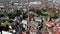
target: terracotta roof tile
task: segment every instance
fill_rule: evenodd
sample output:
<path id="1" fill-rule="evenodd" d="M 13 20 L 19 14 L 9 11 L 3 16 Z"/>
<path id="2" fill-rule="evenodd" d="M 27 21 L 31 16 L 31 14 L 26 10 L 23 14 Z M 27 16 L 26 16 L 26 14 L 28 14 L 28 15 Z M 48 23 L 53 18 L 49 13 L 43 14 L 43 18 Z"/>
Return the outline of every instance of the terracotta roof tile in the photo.
<path id="1" fill-rule="evenodd" d="M 55 25 L 54 24 L 53 22 L 48 21 L 45 23 L 51 26 Z"/>

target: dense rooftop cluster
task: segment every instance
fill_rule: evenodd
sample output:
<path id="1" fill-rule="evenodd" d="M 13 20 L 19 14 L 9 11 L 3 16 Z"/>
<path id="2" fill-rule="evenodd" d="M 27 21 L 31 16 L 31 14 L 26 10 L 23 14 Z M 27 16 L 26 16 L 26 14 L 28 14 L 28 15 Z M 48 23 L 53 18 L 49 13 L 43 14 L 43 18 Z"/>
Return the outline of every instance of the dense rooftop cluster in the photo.
<path id="1" fill-rule="evenodd" d="M 58 1 L 54 0 L 53 1 L 51 0 L 49 1 L 45 0 L 47 1 L 43 0 L 37 0 L 39 1 L 35 0 L 37 1 L 31 0 L 32 1 L 24 0 L 25 1 L 20 0 L 16 1 L 17 0 L 13 0 L 9 1 L 11 0 L 6 0 L 6 2 L 5 2 L 2 0 L 0 2 L 1 2 L 0 5 L 0 31 L 2 34 L 2 31 L 11 32 L 9 33 L 16 34 L 60 34 L 60 11 L 59 0 Z M 55 4 L 58 3 L 57 5 Z M 24 3 L 23 4 L 23 2 L 24 2 Z M 5 3 L 5 4 L 4 5 L 4 3 Z"/>

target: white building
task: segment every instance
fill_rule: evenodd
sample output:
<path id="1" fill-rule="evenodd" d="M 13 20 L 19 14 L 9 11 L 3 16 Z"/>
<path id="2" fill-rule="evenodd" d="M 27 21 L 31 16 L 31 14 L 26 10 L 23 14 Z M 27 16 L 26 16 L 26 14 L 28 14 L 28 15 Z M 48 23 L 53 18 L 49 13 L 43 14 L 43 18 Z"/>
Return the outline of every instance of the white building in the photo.
<path id="1" fill-rule="evenodd" d="M 12 33 L 4 31 L 2 31 L 2 34 L 12 34 Z"/>

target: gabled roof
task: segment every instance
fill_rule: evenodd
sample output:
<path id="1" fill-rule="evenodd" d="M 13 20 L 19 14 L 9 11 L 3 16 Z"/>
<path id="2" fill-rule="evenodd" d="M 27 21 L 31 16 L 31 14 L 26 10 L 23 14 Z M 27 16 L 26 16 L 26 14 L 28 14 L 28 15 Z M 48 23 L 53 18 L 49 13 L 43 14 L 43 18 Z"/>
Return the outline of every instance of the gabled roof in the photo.
<path id="1" fill-rule="evenodd" d="M 58 26 L 56 26 L 52 27 L 56 30 L 59 30 Z"/>
<path id="2" fill-rule="evenodd" d="M 36 28 L 38 25 L 38 23 L 34 21 L 30 21 L 32 22 L 28 23 L 29 25 L 30 26 L 34 28 Z"/>
<path id="3" fill-rule="evenodd" d="M 53 22 L 47 21 L 45 24 L 49 26 L 53 26 L 55 24 Z"/>

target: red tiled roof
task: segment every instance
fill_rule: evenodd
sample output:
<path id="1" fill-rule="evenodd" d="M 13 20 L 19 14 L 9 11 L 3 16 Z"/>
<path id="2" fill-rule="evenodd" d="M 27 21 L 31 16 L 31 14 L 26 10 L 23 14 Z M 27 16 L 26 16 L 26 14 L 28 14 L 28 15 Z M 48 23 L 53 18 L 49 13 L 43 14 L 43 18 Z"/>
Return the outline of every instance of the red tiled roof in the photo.
<path id="1" fill-rule="evenodd" d="M 59 30 L 58 26 L 54 26 L 54 29 Z"/>
<path id="2" fill-rule="evenodd" d="M 59 27 L 60 23 L 57 24 Z"/>
<path id="3" fill-rule="evenodd" d="M 48 29 L 48 32 L 52 32 L 52 30 L 50 29 Z"/>
<path id="4" fill-rule="evenodd" d="M 45 30 L 44 29 L 42 34 L 47 34 L 50 33 Z"/>
<path id="5" fill-rule="evenodd" d="M 53 26 L 55 24 L 49 21 L 48 21 L 45 23 L 51 26 Z"/>
<path id="6" fill-rule="evenodd" d="M 30 31 L 35 32 L 37 32 L 37 30 L 32 27 L 30 27 Z"/>
<path id="7" fill-rule="evenodd" d="M 59 32 L 57 31 L 55 31 L 54 34 L 59 34 Z"/>

